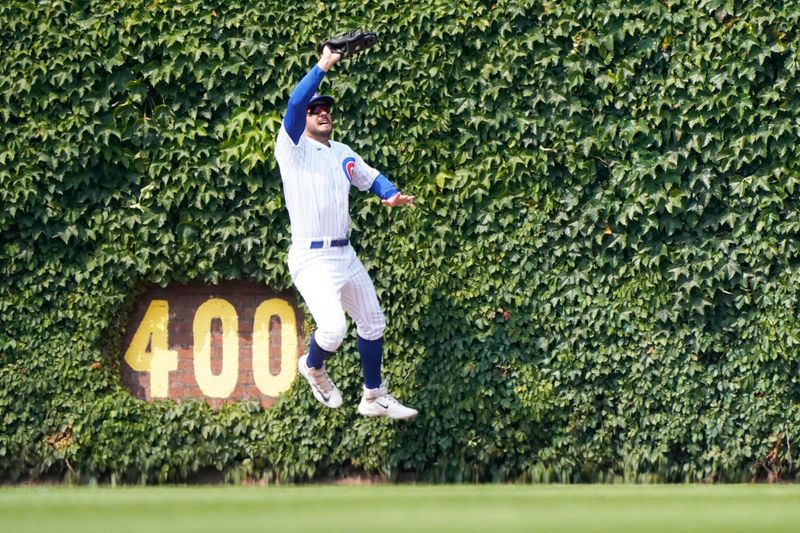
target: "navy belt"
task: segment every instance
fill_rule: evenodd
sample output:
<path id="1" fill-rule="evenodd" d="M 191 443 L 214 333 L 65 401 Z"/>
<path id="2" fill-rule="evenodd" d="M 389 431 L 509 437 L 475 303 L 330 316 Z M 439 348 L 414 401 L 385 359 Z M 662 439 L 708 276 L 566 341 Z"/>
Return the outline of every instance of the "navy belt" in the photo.
<path id="1" fill-rule="evenodd" d="M 343 247 L 349 244 L 349 239 L 335 239 L 330 241 L 330 247 Z M 321 240 L 317 240 L 315 241 L 311 241 L 310 245 L 310 249 L 316 249 L 323 248 L 326 242 Z"/>

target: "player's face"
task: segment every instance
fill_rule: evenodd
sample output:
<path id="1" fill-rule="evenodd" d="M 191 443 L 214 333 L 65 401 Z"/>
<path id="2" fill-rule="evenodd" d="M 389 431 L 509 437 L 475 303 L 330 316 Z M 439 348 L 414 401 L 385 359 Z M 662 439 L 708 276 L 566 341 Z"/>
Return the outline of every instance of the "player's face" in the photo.
<path id="1" fill-rule="evenodd" d="M 332 109 L 328 106 L 323 104 L 316 104 L 308 108 L 307 113 L 307 117 L 306 128 L 312 135 L 326 137 L 330 135 L 333 127 Z"/>

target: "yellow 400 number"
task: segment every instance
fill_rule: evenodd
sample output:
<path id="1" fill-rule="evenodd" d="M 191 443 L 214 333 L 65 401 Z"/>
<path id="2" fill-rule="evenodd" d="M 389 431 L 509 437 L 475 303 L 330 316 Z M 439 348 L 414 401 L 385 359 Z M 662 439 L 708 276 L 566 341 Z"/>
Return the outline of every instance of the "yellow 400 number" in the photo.
<path id="1" fill-rule="evenodd" d="M 197 308 L 193 321 L 194 345 L 194 366 L 195 378 L 200 389 L 208 398 L 228 398 L 233 391 L 239 378 L 239 357 L 238 316 L 234 307 L 225 300 L 212 297 Z M 297 345 L 295 312 L 285 300 L 274 298 L 262 302 L 255 311 L 253 326 L 252 359 L 254 381 L 259 390 L 266 396 L 278 396 L 290 387 L 296 376 L 296 359 Z M 168 396 L 169 386 L 169 373 L 178 369 L 178 351 L 168 349 L 168 332 L 169 308 L 167 300 L 152 300 L 123 358 L 134 371 L 150 372 L 150 390 L 152 398 L 163 398 Z M 274 315 L 281 320 L 281 369 L 279 375 L 273 375 L 269 369 L 270 319 Z M 213 373 L 211 367 L 211 322 L 214 318 L 222 322 L 222 370 L 217 376 Z"/>

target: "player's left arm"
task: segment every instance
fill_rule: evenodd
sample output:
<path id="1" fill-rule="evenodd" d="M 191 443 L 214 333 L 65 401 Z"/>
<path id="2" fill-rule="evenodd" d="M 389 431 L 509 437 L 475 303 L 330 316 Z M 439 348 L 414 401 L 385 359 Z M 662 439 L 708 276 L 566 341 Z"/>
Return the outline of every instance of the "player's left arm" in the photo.
<path id="1" fill-rule="evenodd" d="M 412 204 L 414 199 L 413 196 L 403 194 L 397 188 L 387 177 L 375 169 L 366 164 L 357 154 L 353 159 L 353 167 L 350 174 L 353 185 L 363 191 L 368 190 L 380 198 L 383 204 L 391 207 L 403 205 Z"/>
<path id="2" fill-rule="evenodd" d="M 327 72 L 341 59 L 341 53 L 332 51 L 326 45 L 319 60 L 294 88 L 291 94 L 283 120 L 284 128 L 294 144 L 298 144 L 305 128 L 306 120 L 306 108 Z"/>

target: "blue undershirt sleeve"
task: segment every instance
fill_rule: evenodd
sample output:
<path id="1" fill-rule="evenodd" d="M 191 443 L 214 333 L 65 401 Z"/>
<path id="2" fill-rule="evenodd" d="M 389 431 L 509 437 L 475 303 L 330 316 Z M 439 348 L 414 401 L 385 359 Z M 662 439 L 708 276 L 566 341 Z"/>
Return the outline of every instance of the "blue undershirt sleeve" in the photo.
<path id="1" fill-rule="evenodd" d="M 292 91 L 283 120 L 284 127 L 295 145 L 299 142 L 305 128 L 306 120 L 306 112 L 307 106 L 325 75 L 325 72 L 318 65 L 314 65 L 310 71 L 302 78 Z"/>
<path id="2" fill-rule="evenodd" d="M 369 190 L 384 200 L 390 198 L 399 192 L 397 188 L 389 181 L 387 177 L 380 173 L 375 179 Z"/>

